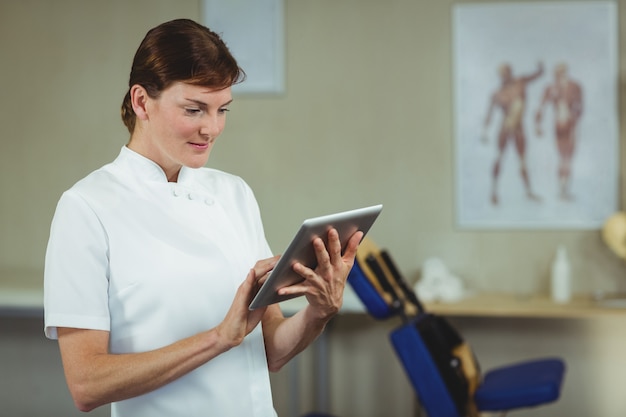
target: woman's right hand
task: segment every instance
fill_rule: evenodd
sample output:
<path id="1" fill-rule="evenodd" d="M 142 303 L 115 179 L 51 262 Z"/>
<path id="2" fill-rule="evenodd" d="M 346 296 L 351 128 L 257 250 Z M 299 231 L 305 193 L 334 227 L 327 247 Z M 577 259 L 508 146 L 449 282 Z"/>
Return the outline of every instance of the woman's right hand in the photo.
<path id="1" fill-rule="evenodd" d="M 217 326 L 216 330 L 220 339 L 225 345 L 227 350 L 242 343 L 244 338 L 259 324 L 265 312 L 267 307 L 249 310 L 249 305 L 261 284 L 267 277 L 276 264 L 280 256 L 274 256 L 274 257 L 258 261 L 255 265 L 249 272 L 245 280 L 239 287 L 232 304 L 223 321 Z"/>

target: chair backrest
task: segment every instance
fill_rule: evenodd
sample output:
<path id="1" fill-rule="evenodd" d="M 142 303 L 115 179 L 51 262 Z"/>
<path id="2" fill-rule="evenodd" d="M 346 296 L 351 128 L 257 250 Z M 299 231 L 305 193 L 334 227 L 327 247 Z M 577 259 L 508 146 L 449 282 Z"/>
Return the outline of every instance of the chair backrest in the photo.
<path id="1" fill-rule="evenodd" d="M 461 417 L 465 414 L 460 414 L 458 408 L 449 391 L 429 350 L 413 322 L 409 322 L 394 330 L 390 336 L 391 342 L 416 393 L 420 403 L 429 417 Z"/>
<path id="2" fill-rule="evenodd" d="M 394 310 L 390 303 L 379 290 L 376 289 L 365 275 L 358 262 L 355 262 L 353 267 L 350 272 L 348 278 L 348 282 L 363 304 L 370 315 L 375 318 L 381 320 L 397 315 L 397 311 Z"/>
<path id="3" fill-rule="evenodd" d="M 396 267 L 388 252 L 378 248 L 370 238 L 365 237 L 359 246 L 354 265 L 348 277 L 348 282 L 361 300 L 370 315 L 379 320 L 397 316 L 407 319 L 416 315 L 423 311 L 423 307 L 412 289 L 408 286 Z"/>

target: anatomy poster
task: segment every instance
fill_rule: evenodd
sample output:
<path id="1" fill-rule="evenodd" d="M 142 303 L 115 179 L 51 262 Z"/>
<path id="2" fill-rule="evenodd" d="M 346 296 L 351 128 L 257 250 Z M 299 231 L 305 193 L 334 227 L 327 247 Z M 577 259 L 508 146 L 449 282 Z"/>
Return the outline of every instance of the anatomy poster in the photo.
<path id="1" fill-rule="evenodd" d="M 614 2 L 577 2 L 488 3 L 456 5 L 453 10 L 453 36 L 457 218 L 459 226 L 469 228 L 567 228 L 588 229 L 599 228 L 618 206 L 619 150 L 618 112 L 617 7 Z"/>

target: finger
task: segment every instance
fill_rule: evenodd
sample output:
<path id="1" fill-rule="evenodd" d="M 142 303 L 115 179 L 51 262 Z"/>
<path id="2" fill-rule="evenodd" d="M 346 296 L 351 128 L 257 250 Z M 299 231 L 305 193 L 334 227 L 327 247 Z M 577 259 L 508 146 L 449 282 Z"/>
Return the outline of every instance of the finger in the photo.
<path id="1" fill-rule="evenodd" d="M 343 257 L 344 261 L 351 261 L 353 262 L 358 250 L 358 246 L 363 238 L 364 234 L 362 231 L 358 231 L 353 234 L 349 240 Z"/>
<path id="2" fill-rule="evenodd" d="M 263 284 L 268 278 L 270 274 L 269 273 L 265 274 L 265 275 L 258 279 L 257 283 L 259 286 Z"/>
<path id="3" fill-rule="evenodd" d="M 261 277 L 271 271 L 275 266 L 277 262 L 281 255 L 278 255 L 273 257 L 257 261 L 254 267 L 255 272 L 257 277 Z"/>
<path id="4" fill-rule="evenodd" d="M 300 263 L 295 263 L 292 267 L 293 271 L 297 274 L 303 278 L 303 280 L 297 283 L 291 285 L 284 288 L 288 289 L 286 293 L 290 294 L 303 293 L 303 288 L 323 288 L 326 284 L 326 279 L 316 270 L 314 270 Z M 302 288 L 296 286 L 301 284 Z"/>
<path id="5" fill-rule="evenodd" d="M 316 255 L 317 262 L 321 267 L 326 268 L 330 267 L 331 258 L 328 252 L 324 242 L 321 238 L 318 237 L 314 239 L 313 244 Z"/>
<path id="6" fill-rule="evenodd" d="M 331 260 L 336 260 L 341 258 L 341 243 L 338 231 L 333 228 L 328 231 L 328 250 Z"/>
<path id="7" fill-rule="evenodd" d="M 319 277 L 315 270 L 312 269 L 301 263 L 297 262 L 292 266 L 293 271 L 297 273 L 299 275 L 305 280 L 303 281 L 312 281 L 314 282 Z"/>
<path id="8" fill-rule="evenodd" d="M 260 277 L 257 274 L 254 268 L 251 268 L 243 283 L 240 286 L 239 291 L 245 293 L 244 299 L 247 300 L 248 304 L 257 293 L 264 282 L 267 278 L 269 274 L 266 274 Z"/>
<path id="9" fill-rule="evenodd" d="M 285 287 L 279 289 L 278 292 L 279 295 L 301 295 L 310 294 L 312 286 L 311 286 L 306 279 L 305 281 Z"/>
<path id="10" fill-rule="evenodd" d="M 248 273 L 245 280 L 240 286 L 240 290 L 245 293 L 245 299 L 249 302 L 258 290 L 259 286 L 256 273 L 254 269 L 255 268 L 251 268 Z"/>

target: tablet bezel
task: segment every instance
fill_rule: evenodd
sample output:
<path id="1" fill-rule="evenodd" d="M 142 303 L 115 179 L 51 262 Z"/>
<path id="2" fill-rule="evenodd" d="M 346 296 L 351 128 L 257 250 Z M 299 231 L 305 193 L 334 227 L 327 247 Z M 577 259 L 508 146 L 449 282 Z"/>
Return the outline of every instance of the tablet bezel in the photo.
<path id="1" fill-rule="evenodd" d="M 312 243 L 315 237 L 321 237 L 326 246 L 328 242 L 328 232 L 331 228 L 335 228 L 339 234 L 343 253 L 350 237 L 359 230 L 366 234 L 382 210 L 382 204 L 372 206 L 326 215 L 305 220 L 272 271 L 255 296 L 249 306 L 250 310 L 285 301 L 302 295 L 278 295 L 278 289 L 303 281 L 302 277 L 293 271 L 293 265 L 298 262 L 312 269 L 316 267 L 317 261 Z"/>

